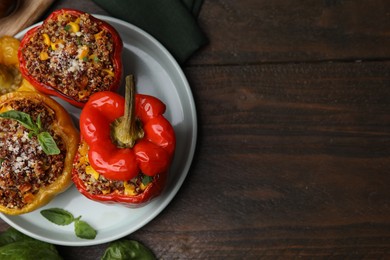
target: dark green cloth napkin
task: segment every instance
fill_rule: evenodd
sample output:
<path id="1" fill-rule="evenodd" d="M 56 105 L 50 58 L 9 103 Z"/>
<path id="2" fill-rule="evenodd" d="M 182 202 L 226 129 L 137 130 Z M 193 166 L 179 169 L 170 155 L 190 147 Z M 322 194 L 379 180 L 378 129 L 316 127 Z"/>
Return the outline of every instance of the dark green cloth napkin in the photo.
<path id="1" fill-rule="evenodd" d="M 197 50 L 202 46 L 207 43 L 207 38 L 198 25 L 196 18 L 199 12 L 203 0 L 93 0 L 113 16 L 128 22 L 144 30 L 153 36 L 168 49 L 181 65 Z"/>
<path id="2" fill-rule="evenodd" d="M 181 0 L 186 6 L 189 11 L 191 11 L 194 16 L 197 17 L 199 13 L 201 6 L 203 2 L 203 0 Z"/>

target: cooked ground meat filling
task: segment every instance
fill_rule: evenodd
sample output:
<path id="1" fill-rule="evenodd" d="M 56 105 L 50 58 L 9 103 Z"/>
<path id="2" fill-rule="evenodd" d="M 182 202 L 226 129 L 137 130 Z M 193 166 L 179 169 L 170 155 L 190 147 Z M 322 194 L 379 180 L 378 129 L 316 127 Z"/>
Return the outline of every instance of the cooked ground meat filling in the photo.
<path id="1" fill-rule="evenodd" d="M 49 20 L 42 25 L 33 36 L 23 51 L 24 58 L 26 61 L 26 66 L 30 75 L 42 83 L 50 86 L 54 88 L 77 101 L 83 102 L 87 101 L 88 97 L 95 92 L 108 90 L 114 80 L 114 69 L 112 61 L 113 49 L 113 42 L 111 36 L 108 31 L 101 29 L 99 23 L 92 21 L 89 14 L 83 14 L 78 17 L 67 14 L 59 15 L 55 20 Z"/>
<path id="2" fill-rule="evenodd" d="M 86 187 L 86 189 L 90 194 L 97 195 L 101 195 L 113 193 L 132 196 L 137 195 L 143 192 L 147 186 L 151 184 L 152 178 L 153 177 L 149 177 L 140 172 L 136 177 L 128 181 L 118 181 L 106 179 L 105 177 L 94 170 L 91 166 L 88 159 L 88 151 L 89 147 L 85 142 L 81 142 L 78 149 L 79 155 L 78 160 L 74 163 L 74 167 L 77 171 L 79 177 L 83 182 Z M 153 178 L 157 178 L 160 176 L 156 175 Z"/>
<path id="3" fill-rule="evenodd" d="M 36 136 L 29 136 L 30 131 L 15 120 L 0 118 L 0 198 L 0 204 L 9 208 L 22 208 L 33 200 L 38 191 L 54 182 L 63 172 L 66 153 L 66 148 L 60 136 L 56 135 L 52 129 L 52 124 L 56 117 L 54 111 L 40 103 L 29 100 L 14 100 L 4 104 L 4 108 L 12 107 L 12 109 L 27 113 L 36 121 L 39 114 L 41 118 L 42 127 L 51 134 L 61 152 L 59 155 L 46 155 L 42 150 Z"/>

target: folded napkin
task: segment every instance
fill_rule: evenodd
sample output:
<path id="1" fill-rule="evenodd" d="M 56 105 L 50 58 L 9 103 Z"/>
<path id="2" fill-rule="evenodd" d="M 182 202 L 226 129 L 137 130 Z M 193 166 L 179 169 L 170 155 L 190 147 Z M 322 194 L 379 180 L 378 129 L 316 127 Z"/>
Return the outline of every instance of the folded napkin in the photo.
<path id="1" fill-rule="evenodd" d="M 201 6 L 203 2 L 203 0 L 181 0 L 186 6 L 189 11 L 191 11 L 194 16 L 197 17 L 200 10 Z"/>
<path id="2" fill-rule="evenodd" d="M 203 0 L 116 0 L 112 1 L 104 0 L 93 0 L 113 16 L 128 22 L 144 30 L 153 36 L 168 49 L 181 65 L 197 50 L 202 46 L 207 43 L 207 38 L 198 25 L 196 18 L 199 12 Z"/>

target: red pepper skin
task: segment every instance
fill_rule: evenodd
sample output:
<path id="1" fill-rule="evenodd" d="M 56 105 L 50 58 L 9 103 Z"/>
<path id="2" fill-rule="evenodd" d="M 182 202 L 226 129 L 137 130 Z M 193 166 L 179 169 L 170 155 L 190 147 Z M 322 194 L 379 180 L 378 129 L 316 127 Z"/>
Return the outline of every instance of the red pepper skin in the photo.
<path id="1" fill-rule="evenodd" d="M 175 147 L 175 136 L 173 128 L 169 122 L 162 115 L 165 111 L 165 106 L 159 99 L 145 95 L 136 95 L 136 115 L 142 123 L 144 131 L 144 137 L 135 144 L 133 148 L 119 148 L 111 141 L 110 134 L 110 124 L 118 118 L 123 116 L 125 107 L 125 99 L 118 94 L 106 91 L 93 94 L 82 111 L 80 117 L 80 131 L 82 136 L 89 146 L 88 156 L 91 166 L 99 173 L 108 179 L 115 180 L 129 180 L 137 176 L 140 170 L 146 175 L 153 176 L 157 174 L 166 172 L 172 159 Z"/>
<path id="2" fill-rule="evenodd" d="M 156 172 L 165 172 L 169 166 L 170 158 L 171 154 L 159 145 L 156 144 L 149 141 L 141 140 L 134 148 L 134 152 L 140 169 L 144 174 L 150 176 L 154 176 Z"/>
<path id="3" fill-rule="evenodd" d="M 21 41 L 18 53 L 19 65 L 20 72 L 22 73 L 23 77 L 27 79 L 37 90 L 48 95 L 56 96 L 66 101 L 75 106 L 82 108 L 85 104 L 84 102 L 80 102 L 70 97 L 63 94 L 51 86 L 44 84 L 36 79 L 30 75 L 26 66 L 26 62 L 23 56 L 23 50 L 32 37 L 41 26 L 37 26 L 27 31 L 25 35 Z M 121 55 L 122 55 L 123 43 L 117 31 L 109 24 L 103 21 L 92 16 L 90 16 L 92 20 L 101 23 L 100 27 L 110 33 L 112 37 L 114 45 L 114 54 L 112 59 L 114 70 L 114 81 L 111 85 L 109 89 L 111 91 L 116 91 L 120 84 L 123 69 Z M 72 9 L 67 9 L 66 8 L 55 11 L 48 16 L 44 22 L 47 20 L 54 19 L 58 16 L 62 14 L 67 13 L 73 16 L 79 16 L 84 13 L 80 11 Z"/>

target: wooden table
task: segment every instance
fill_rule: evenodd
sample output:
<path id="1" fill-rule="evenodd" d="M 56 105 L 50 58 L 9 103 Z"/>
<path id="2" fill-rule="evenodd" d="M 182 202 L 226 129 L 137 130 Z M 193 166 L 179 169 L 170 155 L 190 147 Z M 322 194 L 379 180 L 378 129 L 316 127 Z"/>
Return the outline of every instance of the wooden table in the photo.
<path id="1" fill-rule="evenodd" d="M 356 1 L 326 0 L 321 1 L 265 0 L 205 0 L 199 18 L 199 23 L 209 37 L 210 43 L 191 58 L 183 67 L 192 89 L 198 112 L 199 130 L 197 149 L 189 174 L 178 194 L 163 212 L 147 225 L 127 237 L 141 242 L 150 247 L 159 259 L 287 259 L 291 258 L 362 259 L 384 259 L 390 257 L 390 24 L 390 2 L 386 0 Z M 103 244 L 89 247 L 57 247 L 65 259 L 99 259 L 108 245 Z M 71 7 L 98 14 L 108 14 L 91 1 L 62 0 L 54 2 L 49 11 L 62 7 Z M 2 221 L 1 231 L 8 226 Z"/>

